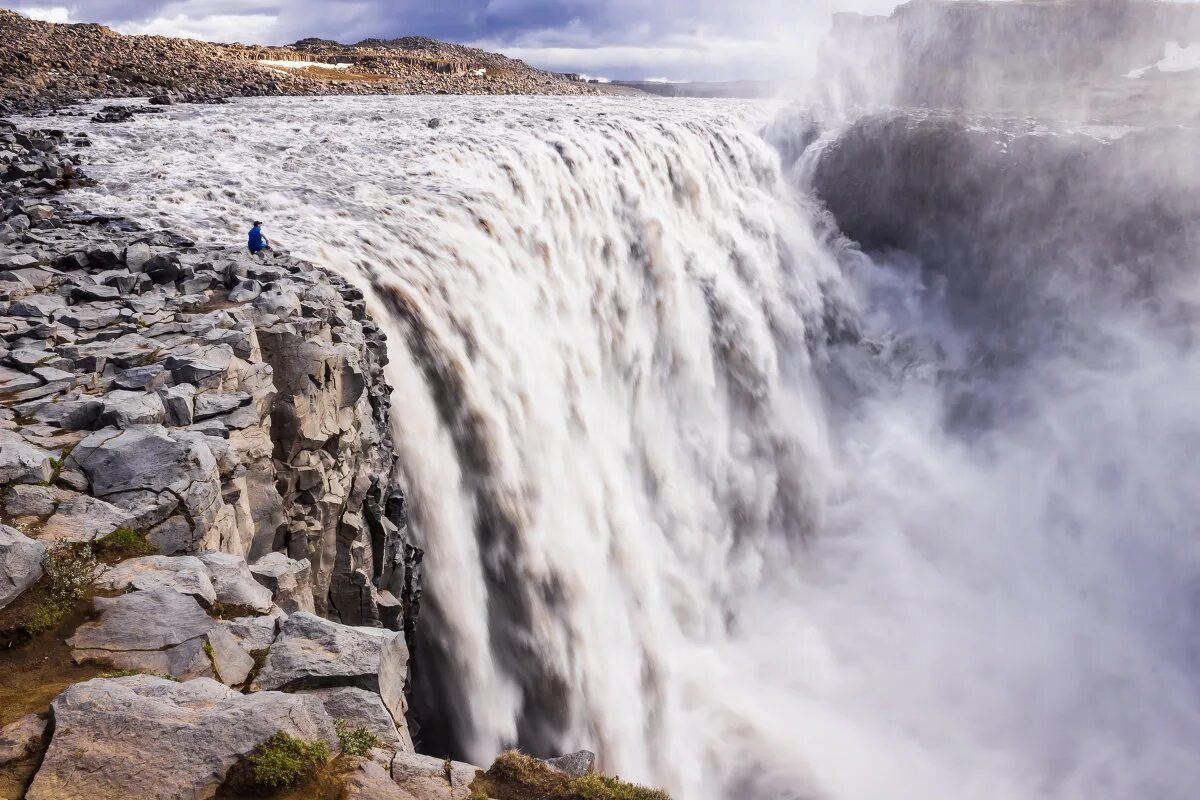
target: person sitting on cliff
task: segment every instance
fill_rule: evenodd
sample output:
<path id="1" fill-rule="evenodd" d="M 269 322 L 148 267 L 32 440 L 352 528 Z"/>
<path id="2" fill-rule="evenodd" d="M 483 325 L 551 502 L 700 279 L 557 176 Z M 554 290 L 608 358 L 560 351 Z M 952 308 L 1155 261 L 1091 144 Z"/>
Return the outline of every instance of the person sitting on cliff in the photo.
<path id="1" fill-rule="evenodd" d="M 261 231 L 262 221 L 255 221 L 249 232 L 248 239 L 248 249 L 252 254 L 271 249 L 270 243 L 267 237 Z"/>

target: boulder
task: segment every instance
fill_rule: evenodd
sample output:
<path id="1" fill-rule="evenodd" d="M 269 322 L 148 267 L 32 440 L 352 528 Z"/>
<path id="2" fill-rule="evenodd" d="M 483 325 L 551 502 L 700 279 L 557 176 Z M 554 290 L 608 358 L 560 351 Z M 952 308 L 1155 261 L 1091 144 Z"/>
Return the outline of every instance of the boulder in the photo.
<path id="1" fill-rule="evenodd" d="M 389 776 L 388 772 L 374 762 L 364 759 L 356 759 L 357 763 L 344 780 L 342 798 L 346 800 L 431 800 L 435 797 L 441 797 L 445 793 L 418 798 L 401 787 Z"/>
<path id="2" fill-rule="evenodd" d="M 0 767 L 23 759 L 35 753 L 41 746 L 48 724 L 46 720 L 34 714 L 29 714 L 0 729 Z"/>
<path id="3" fill-rule="evenodd" d="M 260 743 L 280 731 L 307 741 L 324 740 L 335 753 L 339 747 L 332 722 L 314 697 L 273 692 L 244 695 L 208 678 L 199 678 L 181 683 L 144 675 L 115 679 L 96 679 L 68 687 L 51 705 L 56 730 L 42 765 L 27 794 L 28 800 L 60 800 L 85 797 L 91 800 L 171 800 L 213 797 L 229 772 Z"/>
<path id="4" fill-rule="evenodd" d="M 305 612 L 298 612 L 289 617 L 269 652 L 264 667 L 253 683 L 256 690 L 320 688 L 339 686 L 355 686 L 378 693 L 394 719 L 402 719 L 406 710 L 403 692 L 407 673 L 408 651 L 402 634 L 380 628 L 352 627 L 339 624 Z"/>
<path id="5" fill-rule="evenodd" d="M 304 612 L 315 613 L 311 582 L 311 571 L 308 559 L 294 560 L 281 553 L 269 553 L 249 568 L 256 580 L 270 591 L 275 603 L 287 613 Z"/>
<path id="6" fill-rule="evenodd" d="M 586 750 L 581 750 L 576 752 L 545 760 L 546 764 L 572 777 L 581 777 L 594 771 L 596 758 L 593 752 Z"/>
<path id="7" fill-rule="evenodd" d="M 18 434 L 10 430 L 0 429 L 0 484 L 13 483 L 35 483 L 48 481 L 54 469 L 50 461 L 54 454 L 31 444 Z"/>
<path id="8" fill-rule="evenodd" d="M 398 727 L 377 693 L 354 687 L 337 687 L 335 688 L 308 690 L 304 692 L 318 698 L 331 718 L 346 721 L 351 728 L 364 728 L 378 737 L 384 745 L 394 751 L 413 752 L 413 745 L 403 718 Z"/>
<path id="9" fill-rule="evenodd" d="M 41 578 L 43 571 L 42 564 L 46 554 L 46 547 L 39 541 L 29 538 L 19 531 L 6 525 L 0 525 L 0 608 L 5 607 Z"/>
<path id="10" fill-rule="evenodd" d="M 207 633 L 208 646 L 205 651 L 210 660 L 212 670 L 216 679 L 230 686 L 240 686 L 246 680 L 254 666 L 254 659 L 236 636 L 226 626 L 218 625 Z"/>
<path id="11" fill-rule="evenodd" d="M 164 520 L 180 508 L 194 521 L 214 518 L 221 503 L 221 485 L 215 459 L 201 437 L 190 436 L 183 432 L 169 431 L 159 425 L 136 425 L 126 430 L 105 428 L 91 434 L 73 450 L 70 457 L 88 477 L 94 496 L 106 500 L 128 512 L 135 518 L 137 527 L 148 527 Z"/>
<path id="12" fill-rule="evenodd" d="M 174 556 L 152 555 L 128 559 L 107 570 L 96 583 L 99 587 L 116 591 L 169 589 L 194 598 L 206 607 L 211 607 L 218 599 L 206 565 L 199 559 L 192 556 Z"/>
<path id="13" fill-rule="evenodd" d="M 209 570 L 216 590 L 217 601 L 227 605 L 248 607 L 261 612 L 269 612 L 273 603 L 271 592 L 257 582 L 243 558 L 227 553 L 214 552 L 202 554 L 199 558 Z"/>
<path id="14" fill-rule="evenodd" d="M 177 677 L 200 673 L 207 667 L 202 648 L 205 636 L 217 624 L 192 597 L 171 589 L 161 588 L 147 591 L 138 591 L 112 598 L 96 597 L 93 605 L 100 615 L 99 620 L 83 623 L 66 643 L 73 648 L 72 656 L 77 662 L 102 661 L 124 668 L 165 674 Z"/>
<path id="15" fill-rule="evenodd" d="M 121 528 L 134 526 L 135 520 L 132 515 L 120 508 L 97 498 L 85 495 L 80 495 L 60 502 L 54 513 L 42 527 L 39 535 L 41 539 L 54 541 L 89 542 L 107 535 Z M 86 483 L 80 487 L 80 491 L 88 489 Z"/>
<path id="16" fill-rule="evenodd" d="M 393 781 L 415 798 L 447 798 L 451 800 L 470 800 L 472 794 L 470 786 L 480 768 L 462 762 L 450 761 L 448 770 L 446 759 L 406 752 L 397 754 L 392 758 L 391 769 Z"/>
<path id="17" fill-rule="evenodd" d="M 135 425 L 160 423 L 164 421 L 166 413 L 163 401 L 157 394 L 149 392 L 116 390 L 105 395 L 98 420 L 99 426 L 110 426 L 122 429 L 130 428 Z"/>

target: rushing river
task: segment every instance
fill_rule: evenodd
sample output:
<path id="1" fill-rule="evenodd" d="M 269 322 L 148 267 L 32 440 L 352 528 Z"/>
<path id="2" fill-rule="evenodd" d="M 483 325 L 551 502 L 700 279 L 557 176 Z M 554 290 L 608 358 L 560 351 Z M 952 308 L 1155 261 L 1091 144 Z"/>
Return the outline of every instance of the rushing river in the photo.
<path id="1" fill-rule="evenodd" d="M 968 432 L 947 424 L 951 372 L 956 397 L 974 384 L 967 334 L 908 257 L 866 259 L 844 243 L 760 131 L 775 110 L 737 101 L 396 97 L 252 100 L 214 107 L 180 107 L 124 125 L 91 125 L 98 185 L 88 203 L 215 241 L 242 241 L 253 218 L 275 242 L 361 284 L 389 337 L 396 440 L 415 533 L 425 550 L 425 594 L 414 679 L 421 745 L 482 764 L 513 743 L 542 755 L 591 747 L 607 771 L 668 788 L 680 800 L 1188 800 L 1200 784 L 1200 687 L 1197 668 L 1200 549 L 1196 454 L 1200 439 L 1200 362 L 1190 338 L 1164 339 L 1142 309 L 1096 321 L 1096 347 L 1048 348 L 986 391 L 1021 393 L 1022 408 Z"/>

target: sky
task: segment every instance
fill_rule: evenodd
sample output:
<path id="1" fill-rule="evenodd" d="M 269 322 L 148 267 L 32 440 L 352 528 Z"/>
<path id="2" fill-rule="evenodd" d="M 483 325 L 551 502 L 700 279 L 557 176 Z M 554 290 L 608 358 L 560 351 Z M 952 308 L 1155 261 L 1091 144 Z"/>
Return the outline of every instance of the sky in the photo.
<path id="1" fill-rule="evenodd" d="M 834 10 L 889 14 L 897 0 L 239 0 L 82 0 L 65 4 L 54 0 L 10 0 L 3 4 L 34 17 L 57 22 L 99 22 L 125 33 L 147 33 L 230 42 L 284 44 L 311 35 L 350 43 L 365 38 L 422 35 L 474 45 L 522 59 L 540 68 L 618 79 L 713 80 L 792 78 L 806 71 Z"/>

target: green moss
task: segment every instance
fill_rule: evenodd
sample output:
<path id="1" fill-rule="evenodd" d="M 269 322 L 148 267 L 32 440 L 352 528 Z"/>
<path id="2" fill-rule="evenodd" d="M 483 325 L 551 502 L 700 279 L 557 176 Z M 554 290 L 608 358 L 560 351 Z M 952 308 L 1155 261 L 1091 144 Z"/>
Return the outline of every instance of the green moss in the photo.
<path id="1" fill-rule="evenodd" d="M 217 602 L 208 611 L 209 615 L 215 618 L 223 620 L 231 620 L 243 617 L 252 616 L 258 616 L 260 613 L 250 606 Z"/>
<path id="2" fill-rule="evenodd" d="M 366 756 L 370 750 L 383 746 L 382 741 L 375 735 L 363 727 L 351 728 L 349 721 L 342 719 L 337 719 L 334 724 L 342 752 L 347 755 Z"/>
<path id="3" fill-rule="evenodd" d="M 202 645 L 202 649 L 209 661 L 216 680 L 224 682 L 220 675 L 216 662 L 215 653 L 211 641 L 206 638 Z"/>
<path id="4" fill-rule="evenodd" d="M 257 785 L 269 788 L 277 788 L 291 785 L 311 775 L 330 760 L 328 747 L 324 741 L 306 742 L 279 731 L 257 746 L 250 756 L 254 780 Z"/>
<path id="5" fill-rule="evenodd" d="M 157 548 L 147 540 L 147 532 L 126 527 L 122 527 L 105 536 L 98 539 L 95 543 L 98 552 L 105 558 L 127 558 L 136 556 L 151 555 L 157 552 Z"/>
<path id="6" fill-rule="evenodd" d="M 567 790 L 570 796 L 579 800 L 670 800 L 669 795 L 658 789 L 654 789 L 623 781 L 615 777 L 592 773 L 571 780 L 567 785 Z"/>

